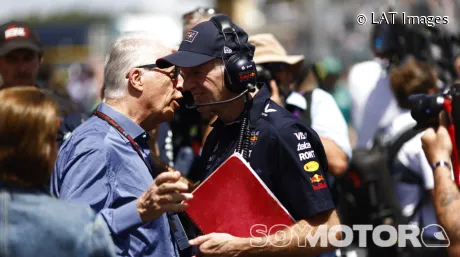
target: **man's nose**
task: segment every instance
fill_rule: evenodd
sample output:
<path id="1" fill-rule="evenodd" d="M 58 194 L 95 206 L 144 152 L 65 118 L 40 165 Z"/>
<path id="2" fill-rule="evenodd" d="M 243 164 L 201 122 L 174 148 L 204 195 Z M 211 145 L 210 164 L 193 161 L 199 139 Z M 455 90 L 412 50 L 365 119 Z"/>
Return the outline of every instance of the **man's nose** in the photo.
<path id="1" fill-rule="evenodd" d="M 196 83 L 191 80 L 187 79 L 186 78 L 183 82 L 183 90 L 187 91 L 191 91 L 196 87 Z"/>
<path id="2" fill-rule="evenodd" d="M 177 90 L 182 91 L 184 90 L 184 78 L 183 80 L 182 76 L 179 76 L 177 80 L 176 87 Z"/>

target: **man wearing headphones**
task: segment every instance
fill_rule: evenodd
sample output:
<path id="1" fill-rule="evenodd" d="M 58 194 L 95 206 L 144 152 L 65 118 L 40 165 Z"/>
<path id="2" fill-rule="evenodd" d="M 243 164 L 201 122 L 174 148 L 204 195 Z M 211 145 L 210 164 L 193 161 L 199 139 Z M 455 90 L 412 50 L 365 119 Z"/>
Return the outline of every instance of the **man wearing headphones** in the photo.
<path id="1" fill-rule="evenodd" d="M 327 169 L 327 159 L 318 134 L 282 107 L 270 100 L 270 93 L 266 86 L 255 92 L 256 76 L 256 67 L 252 59 L 255 47 L 248 43 L 248 35 L 225 15 L 216 15 L 211 20 L 198 24 L 189 31 L 182 42 L 178 51 L 157 60 L 158 67 L 179 66 L 184 77 L 184 90 L 190 90 L 195 100 L 195 104 L 200 112 L 213 112 L 218 116 L 203 148 L 202 157 L 205 163 L 200 181 L 205 179 L 231 155 L 237 150 L 243 155 L 261 179 L 288 211 L 297 222 L 296 226 L 291 227 L 284 238 L 268 235 L 271 244 L 259 245 L 249 238 L 241 238 L 226 234 L 216 233 L 200 236 L 190 241 L 191 245 L 199 246 L 200 253 L 205 256 L 270 256 L 317 255 L 331 250 L 330 242 L 326 247 L 321 247 L 319 241 L 314 247 L 305 240 L 308 234 L 317 236 L 323 232 L 318 229 L 320 225 L 326 225 L 329 229 L 339 222 L 329 190 L 323 176 Z M 340 234 L 335 236 L 340 240 Z"/>

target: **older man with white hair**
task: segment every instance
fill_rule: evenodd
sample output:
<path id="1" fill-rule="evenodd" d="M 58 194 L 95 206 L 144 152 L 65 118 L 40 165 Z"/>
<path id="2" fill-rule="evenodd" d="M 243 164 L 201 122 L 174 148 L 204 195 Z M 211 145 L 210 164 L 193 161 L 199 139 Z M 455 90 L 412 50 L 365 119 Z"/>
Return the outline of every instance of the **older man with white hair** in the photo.
<path id="1" fill-rule="evenodd" d="M 117 254 L 123 256 L 178 256 L 178 251 L 167 220 L 174 216 L 169 212 L 181 212 L 187 207 L 181 201 L 192 198 L 191 194 L 187 194 L 188 186 L 180 181 L 180 172 L 165 172 L 160 174 L 150 162 L 151 155 L 147 142 L 150 136 L 146 131 L 150 131 L 161 123 L 172 119 L 175 111 L 179 106 L 177 102 L 182 96 L 180 92 L 182 85 L 175 67 L 160 69 L 154 64 L 157 58 L 173 52 L 145 33 L 138 32 L 125 35 L 116 40 L 110 51 L 106 60 L 104 74 L 104 100 L 89 120 L 76 129 L 59 151 L 51 183 L 51 191 L 61 199 L 88 204 L 103 217 L 109 228 L 113 239 L 117 247 Z"/>

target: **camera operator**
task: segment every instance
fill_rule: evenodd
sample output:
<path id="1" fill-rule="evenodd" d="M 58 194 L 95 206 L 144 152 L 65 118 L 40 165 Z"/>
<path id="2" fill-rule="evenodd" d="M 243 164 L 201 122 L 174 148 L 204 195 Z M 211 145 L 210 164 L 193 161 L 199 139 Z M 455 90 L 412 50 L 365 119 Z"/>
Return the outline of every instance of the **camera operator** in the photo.
<path id="1" fill-rule="evenodd" d="M 452 151 L 452 144 L 446 127 L 447 123 L 442 111 L 439 120 L 440 125 L 437 129 L 432 128 L 428 128 L 424 133 L 421 139 L 424 153 L 432 170 L 434 177 L 434 187 L 433 200 L 438 222 L 445 229 L 450 241 L 448 252 L 450 256 L 460 256 L 460 221 L 457 216 L 460 210 L 460 193 L 457 186 L 452 179 L 452 175 L 450 162 L 450 158 Z"/>
<path id="2" fill-rule="evenodd" d="M 329 171 L 333 176 L 341 176 L 346 170 L 348 166 L 348 161 L 351 157 L 351 147 L 349 138 L 347 125 L 344 118 L 333 97 L 322 89 L 316 88 L 311 92 L 310 98 L 293 91 L 295 78 L 302 65 L 304 59 L 304 55 L 287 55 L 286 51 L 276 38 L 271 34 L 259 34 L 249 37 L 249 42 L 256 47 L 254 58 L 255 63 L 263 67 L 261 74 L 266 73 L 265 78 L 268 74 L 268 80 L 265 84 L 269 84 L 272 95 L 271 99 L 280 105 L 291 111 L 295 115 L 309 124 L 318 133 L 325 148 L 328 161 Z M 311 108 L 307 108 L 309 104 Z"/>
<path id="3" fill-rule="evenodd" d="M 403 224 L 417 224 L 420 228 L 424 227 L 423 240 L 426 244 L 435 244 L 439 245 L 439 241 L 435 235 L 440 229 L 434 226 L 426 227 L 432 224 L 437 224 L 433 203 L 433 177 L 429 163 L 423 153 L 420 139 L 422 135 L 421 131 L 413 128 L 417 123 L 411 116 L 411 110 L 413 103 L 408 96 L 415 94 L 427 94 L 431 95 L 440 92 L 437 83 L 437 75 L 434 67 L 425 62 L 419 61 L 412 57 L 408 57 L 401 65 L 394 68 L 390 71 L 391 89 L 394 94 L 399 107 L 402 109 L 402 113 L 394 118 L 394 120 L 383 134 L 383 138 L 384 142 L 394 142 L 404 137 L 405 140 L 399 150 L 390 161 L 390 173 L 392 174 L 395 196 L 400 205 L 402 221 Z M 447 256 L 444 248 L 429 247 L 417 248 L 406 247 L 405 249 L 410 256 Z"/>
<path id="4" fill-rule="evenodd" d="M 393 60 L 400 58 L 402 49 L 398 44 L 398 30 L 400 25 L 396 24 L 382 24 L 380 25 L 373 25 L 371 29 L 370 46 L 375 58 L 371 60 L 358 63 L 352 66 L 349 72 L 348 79 L 349 91 L 352 103 L 352 107 L 351 114 L 353 127 L 356 132 L 356 144 L 353 148 L 361 148 L 370 149 L 377 131 L 388 126 L 396 116 L 400 114 L 401 110 L 398 106 L 390 87 L 389 68 Z"/>

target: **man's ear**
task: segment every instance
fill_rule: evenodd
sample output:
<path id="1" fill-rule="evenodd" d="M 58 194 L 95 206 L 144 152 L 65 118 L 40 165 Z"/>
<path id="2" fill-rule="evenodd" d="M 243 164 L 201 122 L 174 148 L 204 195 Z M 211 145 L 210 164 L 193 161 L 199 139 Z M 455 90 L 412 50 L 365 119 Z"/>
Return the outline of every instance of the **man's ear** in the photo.
<path id="1" fill-rule="evenodd" d="M 144 88 L 143 87 L 143 79 L 142 75 L 143 73 L 141 69 L 137 69 L 137 68 L 131 70 L 128 75 L 128 79 L 130 82 L 129 84 L 136 90 L 142 92 Z"/>
<path id="2" fill-rule="evenodd" d="M 43 55 L 39 55 L 39 63 L 42 64 L 44 60 L 44 59 Z"/>

